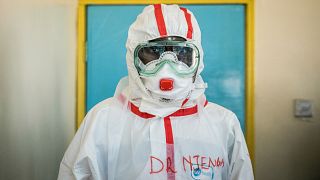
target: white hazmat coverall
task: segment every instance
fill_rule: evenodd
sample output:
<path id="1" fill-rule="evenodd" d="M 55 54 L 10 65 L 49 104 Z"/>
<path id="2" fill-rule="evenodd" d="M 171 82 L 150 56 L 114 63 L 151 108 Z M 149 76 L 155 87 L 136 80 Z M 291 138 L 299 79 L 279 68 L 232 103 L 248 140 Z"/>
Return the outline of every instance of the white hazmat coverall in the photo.
<path id="1" fill-rule="evenodd" d="M 201 46 L 201 33 L 197 22 L 192 12 L 176 5 L 151 5 L 146 7 L 129 29 L 127 43 L 127 56 L 128 77 L 121 80 L 113 97 L 101 102 L 89 111 L 66 152 L 61 163 L 58 179 L 62 180 L 71 179 L 124 180 L 138 179 L 165 180 L 209 179 L 222 180 L 253 180 L 252 166 L 243 134 L 238 120 L 234 113 L 218 105 L 207 101 L 204 94 L 205 86 L 200 74 L 204 67 L 203 62 L 203 52 Z M 178 36 L 192 41 L 198 47 L 200 54 L 200 61 L 191 93 L 186 100 L 169 103 L 161 102 L 154 100 L 144 85 L 134 64 L 134 50 L 139 43 L 164 36 Z"/>

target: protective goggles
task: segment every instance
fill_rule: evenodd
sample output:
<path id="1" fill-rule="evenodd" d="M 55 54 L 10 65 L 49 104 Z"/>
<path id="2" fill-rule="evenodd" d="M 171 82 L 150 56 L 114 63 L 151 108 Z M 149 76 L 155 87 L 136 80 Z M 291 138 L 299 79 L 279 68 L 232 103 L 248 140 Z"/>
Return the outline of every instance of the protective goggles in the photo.
<path id="1" fill-rule="evenodd" d="M 134 63 L 140 75 L 145 76 L 153 76 L 166 64 L 170 65 L 171 69 L 179 76 L 193 76 L 197 69 L 199 65 L 200 57 L 199 50 L 193 43 L 185 41 L 179 41 L 163 40 L 165 41 L 150 42 L 146 43 L 142 43 L 137 46 L 134 52 Z"/>

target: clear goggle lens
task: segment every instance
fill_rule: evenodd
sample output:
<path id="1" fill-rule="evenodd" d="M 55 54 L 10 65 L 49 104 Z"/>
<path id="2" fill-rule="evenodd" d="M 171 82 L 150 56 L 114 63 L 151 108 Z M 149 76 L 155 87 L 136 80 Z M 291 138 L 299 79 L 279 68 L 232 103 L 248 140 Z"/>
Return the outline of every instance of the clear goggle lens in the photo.
<path id="1" fill-rule="evenodd" d="M 173 41 L 161 41 L 159 42 L 155 42 L 143 43 L 137 46 L 134 53 L 134 62 L 136 67 L 141 75 L 147 76 L 151 76 L 157 73 L 165 64 L 169 64 L 174 71 L 177 75 L 184 76 L 193 75 L 196 71 L 198 67 L 199 63 L 199 51 L 197 47 L 193 44 L 189 42 Z"/>

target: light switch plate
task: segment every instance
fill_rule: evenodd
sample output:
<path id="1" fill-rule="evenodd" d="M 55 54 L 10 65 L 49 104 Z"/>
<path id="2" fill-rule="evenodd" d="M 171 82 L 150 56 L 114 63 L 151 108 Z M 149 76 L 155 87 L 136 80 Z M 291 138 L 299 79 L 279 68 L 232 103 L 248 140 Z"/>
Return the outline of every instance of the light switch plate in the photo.
<path id="1" fill-rule="evenodd" d="M 302 99 L 296 99 L 294 100 L 295 104 L 295 111 L 294 113 L 295 117 L 300 117 L 302 118 L 307 117 L 311 117 L 313 116 L 312 103 L 310 100 Z"/>

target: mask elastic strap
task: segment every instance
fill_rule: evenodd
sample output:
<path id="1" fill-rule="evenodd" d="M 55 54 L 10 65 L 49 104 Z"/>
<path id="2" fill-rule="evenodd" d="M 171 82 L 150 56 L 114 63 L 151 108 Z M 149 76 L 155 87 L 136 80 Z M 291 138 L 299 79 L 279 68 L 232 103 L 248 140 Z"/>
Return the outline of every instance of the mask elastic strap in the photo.
<path id="1" fill-rule="evenodd" d="M 197 89 L 204 89 L 208 88 L 208 84 L 206 83 L 203 83 L 199 84 L 194 84 L 194 88 Z"/>
<path id="2" fill-rule="evenodd" d="M 188 102 L 189 98 L 186 98 L 182 103 L 181 108 Z"/>

